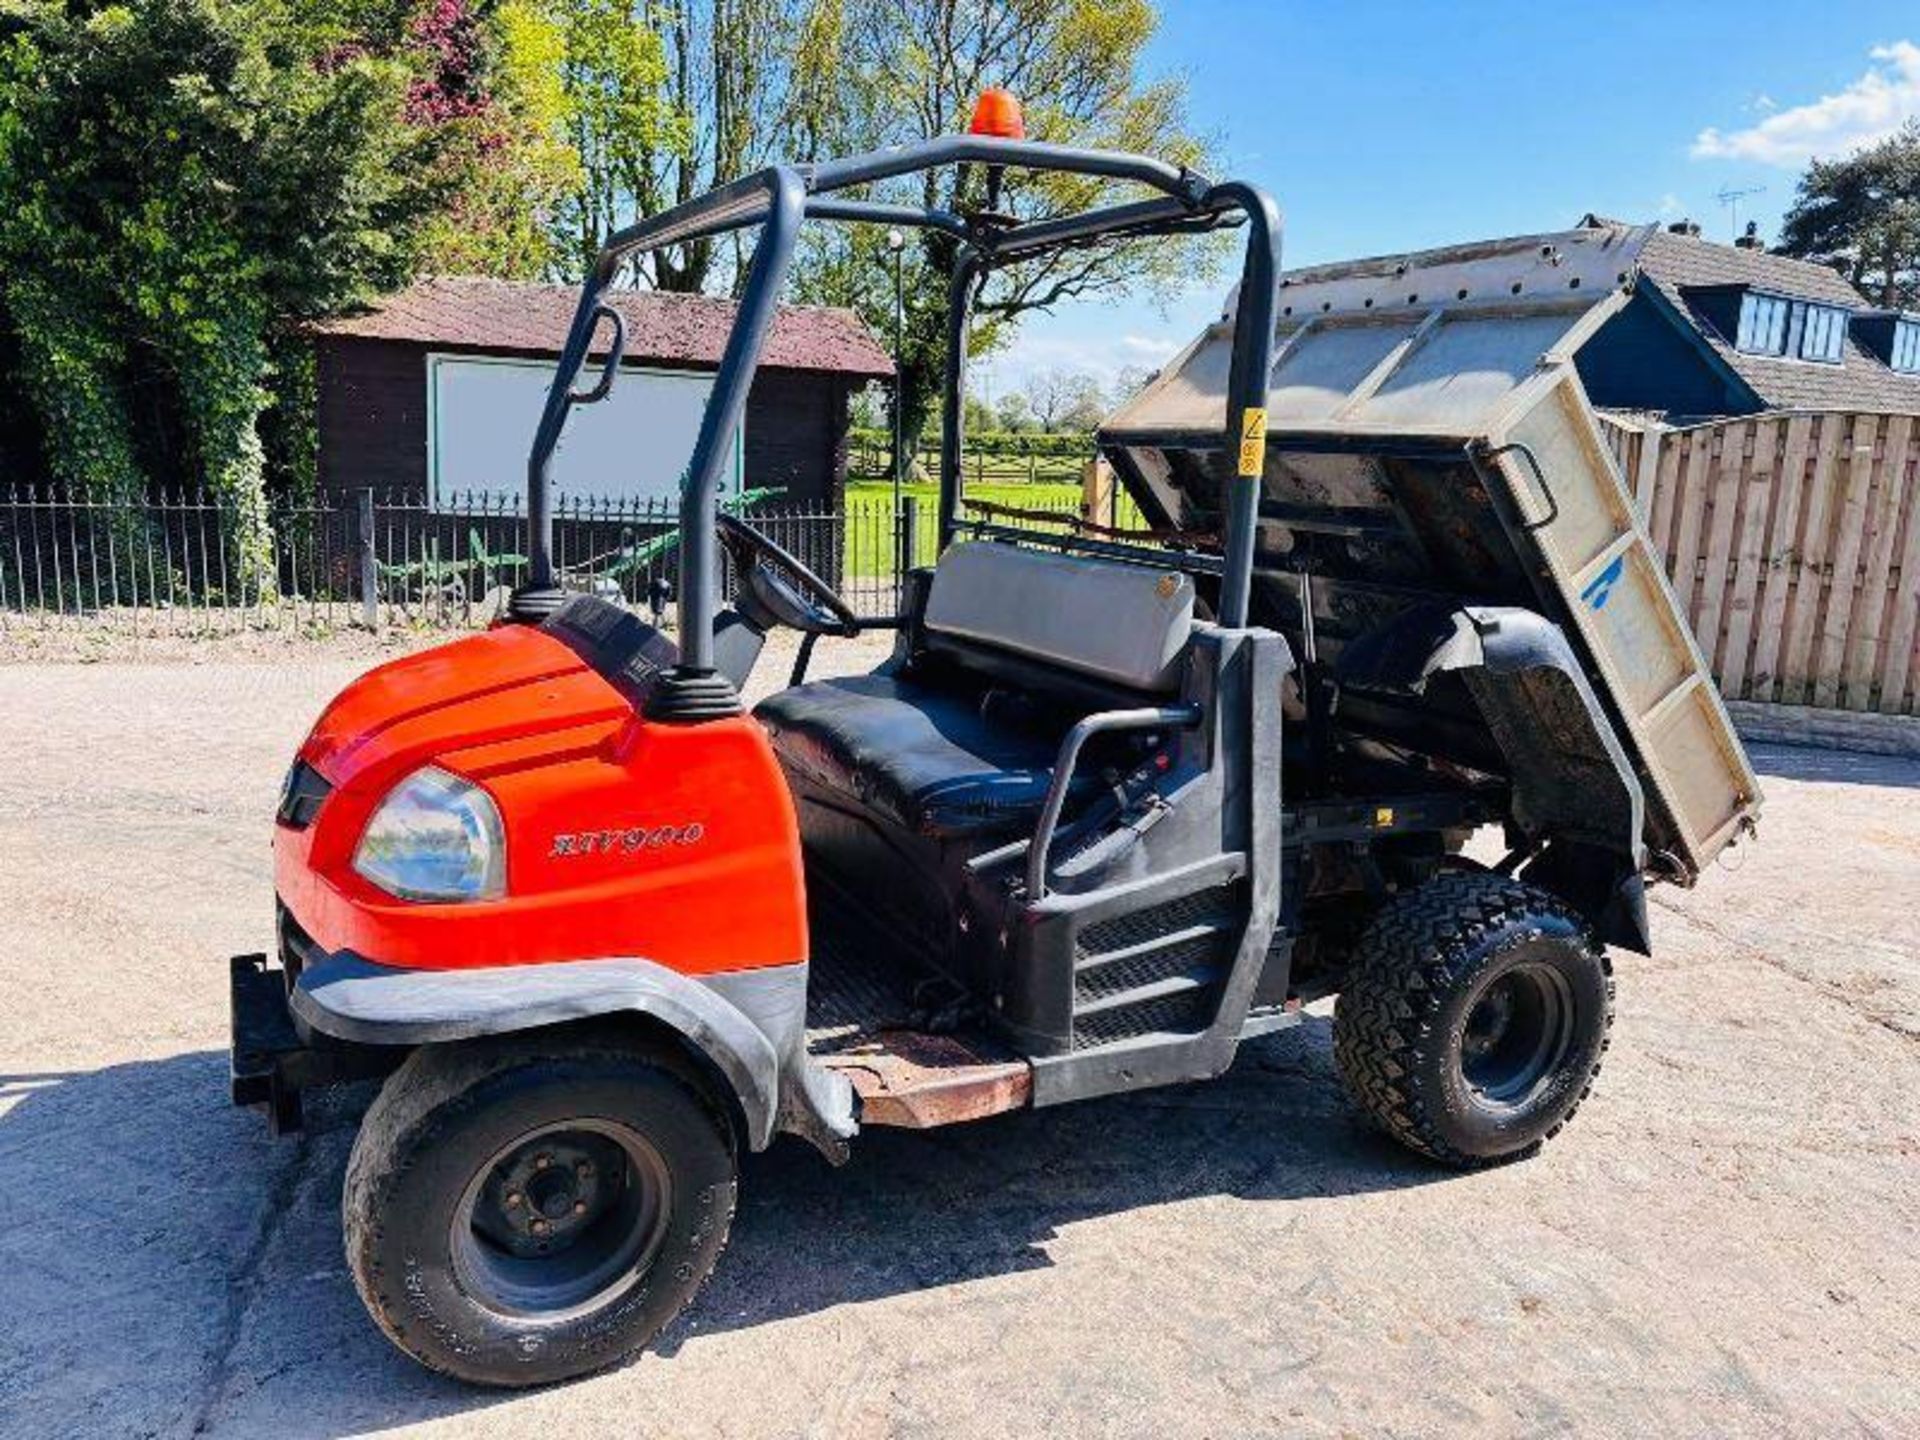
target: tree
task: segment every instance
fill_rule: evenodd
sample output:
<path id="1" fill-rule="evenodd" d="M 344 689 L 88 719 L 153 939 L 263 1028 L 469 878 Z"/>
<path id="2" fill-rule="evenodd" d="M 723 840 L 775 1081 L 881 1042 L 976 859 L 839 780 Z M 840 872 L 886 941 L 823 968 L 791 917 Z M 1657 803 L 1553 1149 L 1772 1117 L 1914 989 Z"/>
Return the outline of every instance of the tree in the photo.
<path id="1" fill-rule="evenodd" d="M 1009 392 L 1001 398 L 998 404 L 996 417 L 998 428 L 1006 431 L 1018 433 L 1032 428 L 1035 422 L 1031 406 L 1025 395 L 1016 390 Z"/>
<path id="2" fill-rule="evenodd" d="M 1896 134 L 1841 159 L 1813 162 L 1800 180 L 1795 201 L 1784 220 L 1780 247 L 1783 253 L 1832 265 L 1885 307 L 1920 303 L 1920 120 L 1911 120 Z"/>
<path id="3" fill-rule="evenodd" d="M 652 147 L 634 195 L 640 214 L 654 213 L 775 160 L 814 160 L 838 132 L 839 98 L 845 80 L 835 69 L 844 27 L 843 0 L 707 0 L 703 3 L 648 3 L 648 20 L 661 36 L 667 63 L 666 98 L 678 125 L 667 144 Z M 658 289 L 697 293 L 718 284 L 735 288 L 745 278 L 739 246 L 752 243 L 736 236 L 699 240 L 653 252 L 641 260 L 642 275 Z"/>
<path id="4" fill-rule="evenodd" d="M 498 21 L 508 71 L 520 77 L 519 92 L 536 100 L 528 113 L 575 156 L 575 170 L 550 218 L 556 272 L 576 280 L 590 267 L 607 235 L 639 216 L 656 214 L 775 159 L 809 159 L 832 132 L 841 82 L 833 72 L 842 32 L 840 0 L 503 0 Z M 741 278 L 736 236 L 673 245 L 635 260 L 635 277 L 654 289 L 687 292 L 730 288 Z"/>
<path id="5" fill-rule="evenodd" d="M 994 429 L 998 418 L 994 409 L 982 398 L 970 394 L 965 397 L 964 406 L 965 425 L 970 430 Z"/>
<path id="6" fill-rule="evenodd" d="M 1105 413 L 1105 398 L 1099 380 L 1089 373 L 1054 367 L 1028 374 L 1020 391 L 1031 414 L 1042 431 L 1053 433 L 1063 430 L 1092 430 Z"/>
<path id="7" fill-rule="evenodd" d="M 1142 55 L 1158 21 L 1149 0 L 874 0 L 847 10 L 836 70 L 842 88 L 832 132 L 852 148 L 874 148 L 964 131 L 977 93 L 990 84 L 1005 86 L 1023 98 L 1028 135 L 1055 142 L 1141 151 L 1200 169 L 1204 147 L 1187 129 L 1183 83 L 1142 77 Z M 1007 344 L 1020 318 L 1077 297 L 1114 297 L 1135 292 L 1164 295 L 1213 273 L 1221 250 L 1207 241 L 1118 243 L 1072 250 L 997 273 L 980 300 L 972 343 L 982 353 Z M 916 445 L 932 409 L 945 362 L 944 316 L 955 241 L 927 230 L 909 248 L 905 334 L 899 380 L 905 443 Z M 857 307 L 881 334 L 891 331 L 892 289 L 883 236 L 864 226 L 832 237 L 809 236 L 802 251 L 798 288 L 805 298 Z M 1027 220 L 1082 210 L 1110 195 L 1108 183 L 1092 178 L 1008 174 L 1000 208 Z M 962 213 L 984 208 L 986 178 L 978 166 L 912 178 L 887 193 Z"/>
<path id="8" fill-rule="evenodd" d="M 1116 409 L 1140 393 L 1158 374 L 1158 370 L 1140 365 L 1127 365 L 1120 368 L 1108 390 L 1109 409 Z"/>
<path id="9" fill-rule="evenodd" d="M 137 0 L 113 5 L 77 0 L 23 0 L 0 54 L 0 294 L 17 349 L 14 375 L 41 420 L 43 455 L 51 475 L 81 495 L 136 497 L 144 491 L 152 444 L 131 419 L 133 386 L 186 438 L 194 471 L 226 512 L 238 583 L 255 591 L 271 588 L 259 419 L 267 401 L 272 331 L 281 320 L 323 314 L 408 278 L 421 219 L 438 200 L 425 180 L 431 162 L 423 132 L 405 119 L 409 66 L 375 56 L 317 0 Z"/>
<path id="10" fill-rule="evenodd" d="M 580 156 L 564 141 L 563 38 L 524 0 L 508 0 L 485 15 L 468 0 L 427 0 L 406 22 L 402 52 L 415 66 L 405 105 L 409 123 L 436 133 L 436 185 L 445 202 L 425 223 L 419 242 L 420 265 L 433 272 L 538 279 L 564 268 L 559 258 L 572 252 L 558 241 L 557 217 L 562 205 L 582 187 Z"/>
<path id="11" fill-rule="evenodd" d="M 649 165 L 658 150 L 687 143 L 667 97 L 667 57 L 659 34 L 649 24 L 647 0 L 503 0 L 496 23 L 502 49 L 502 66 L 519 114 L 530 130 L 563 147 L 571 159 L 570 174 L 546 217 L 550 270 L 564 278 L 579 279 L 590 267 L 607 235 L 632 220 L 636 198 L 646 191 Z"/>
<path id="12" fill-rule="evenodd" d="M 1079 371 L 1073 377 L 1067 393 L 1066 403 L 1059 417 L 1060 430 L 1072 433 L 1084 433 L 1093 431 L 1104 417 L 1108 407 L 1103 387 L 1096 376 Z"/>

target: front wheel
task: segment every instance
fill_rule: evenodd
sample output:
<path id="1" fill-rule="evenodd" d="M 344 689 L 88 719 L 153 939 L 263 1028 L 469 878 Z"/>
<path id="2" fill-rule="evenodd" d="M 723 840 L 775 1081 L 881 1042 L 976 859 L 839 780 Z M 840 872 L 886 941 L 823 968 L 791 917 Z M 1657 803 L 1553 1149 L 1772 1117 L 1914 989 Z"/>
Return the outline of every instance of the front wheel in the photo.
<path id="1" fill-rule="evenodd" d="M 1384 906 L 1363 933 L 1335 1012 L 1335 1060 L 1353 1100 L 1388 1134 L 1421 1154 L 1466 1169 L 1530 1155 L 1566 1124 L 1590 1090 L 1609 1039 L 1615 992 L 1609 962 L 1585 923 L 1553 895 L 1500 875 L 1488 873 L 1444 873 Z"/>
<path id="2" fill-rule="evenodd" d="M 486 1385 L 524 1386 L 564 1379 L 617 1363 L 647 1344 L 683 1307 L 712 1269 L 727 1238 L 737 1190 L 731 1127 L 671 1056 L 630 1050 L 618 1044 L 557 1044 L 526 1036 L 418 1051 L 387 1082 L 368 1113 L 347 1170 L 343 1208 L 347 1256 L 358 1290 L 374 1320 L 397 1346 L 430 1368 Z"/>

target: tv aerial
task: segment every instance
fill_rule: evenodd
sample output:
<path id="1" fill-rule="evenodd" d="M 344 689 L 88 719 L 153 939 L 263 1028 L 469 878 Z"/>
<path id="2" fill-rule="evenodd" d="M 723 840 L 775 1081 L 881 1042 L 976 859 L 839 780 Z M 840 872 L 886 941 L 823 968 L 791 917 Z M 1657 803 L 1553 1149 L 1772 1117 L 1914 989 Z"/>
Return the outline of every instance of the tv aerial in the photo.
<path id="1" fill-rule="evenodd" d="M 1763 185 L 1744 188 L 1724 187 L 1716 193 L 1715 198 L 1729 213 L 1730 228 L 1734 236 L 1739 236 L 1739 205 L 1742 200 L 1765 192 L 1767 187 Z"/>

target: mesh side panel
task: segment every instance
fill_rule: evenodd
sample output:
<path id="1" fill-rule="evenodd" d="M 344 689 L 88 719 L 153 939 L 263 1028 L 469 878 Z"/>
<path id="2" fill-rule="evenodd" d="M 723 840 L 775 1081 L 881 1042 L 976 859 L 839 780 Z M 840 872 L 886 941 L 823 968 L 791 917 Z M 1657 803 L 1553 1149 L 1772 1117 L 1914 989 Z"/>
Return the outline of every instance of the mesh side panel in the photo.
<path id="1" fill-rule="evenodd" d="M 1076 976 L 1076 998 L 1083 1001 L 1104 997 L 1193 971 L 1221 959 L 1231 935 L 1207 934 L 1155 951 L 1095 967 Z"/>
<path id="2" fill-rule="evenodd" d="M 1082 1050 L 1152 1032 L 1197 1032 L 1205 1029 L 1212 1019 L 1217 1002 L 1217 990 L 1211 987 L 1076 1020 L 1073 1039 L 1074 1050 Z"/>
<path id="3" fill-rule="evenodd" d="M 1235 938 L 1237 887 L 1218 886 L 1090 925 L 1079 935 L 1076 958 L 1075 997 L 1080 1004 L 1117 995 L 1178 976 L 1200 976 L 1211 967 L 1214 972 L 1199 989 L 1125 1005 L 1101 1013 L 1074 1017 L 1073 1045 L 1077 1051 L 1153 1032 L 1198 1032 L 1211 1023 L 1219 1004 L 1220 984 Z M 1103 964 L 1100 956 L 1151 943 L 1208 923 L 1227 927 L 1223 930 L 1182 940 L 1153 951 Z"/>
<path id="4" fill-rule="evenodd" d="M 1232 888 L 1223 886 L 1197 892 L 1138 911 L 1090 924 L 1079 936 L 1079 948 L 1083 955 L 1097 955 L 1152 941 L 1170 933 L 1204 923 L 1227 921 L 1233 919 Z"/>

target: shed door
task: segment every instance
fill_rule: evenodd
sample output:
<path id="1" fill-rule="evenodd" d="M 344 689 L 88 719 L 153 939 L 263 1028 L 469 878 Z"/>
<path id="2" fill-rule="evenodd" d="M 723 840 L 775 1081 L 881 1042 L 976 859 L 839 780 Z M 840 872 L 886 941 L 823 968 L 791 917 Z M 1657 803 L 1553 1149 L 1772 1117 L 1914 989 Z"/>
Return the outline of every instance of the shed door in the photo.
<path id="1" fill-rule="evenodd" d="M 713 380 L 712 374 L 626 366 L 609 396 L 602 403 L 572 409 L 551 471 L 558 497 L 649 501 L 677 499 Z M 428 356 L 428 473 L 433 504 L 438 508 L 458 508 L 466 497 L 476 495 L 525 497 L 527 453 L 554 373 L 554 362 L 453 355 Z M 741 468 L 741 438 L 736 436 L 730 483 L 737 487 Z M 580 384 L 589 384 L 598 367 L 590 362 Z"/>

